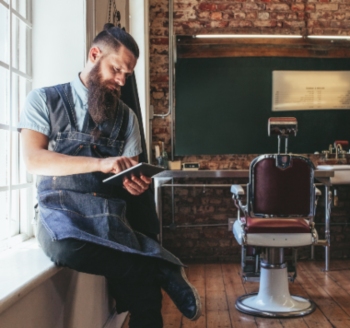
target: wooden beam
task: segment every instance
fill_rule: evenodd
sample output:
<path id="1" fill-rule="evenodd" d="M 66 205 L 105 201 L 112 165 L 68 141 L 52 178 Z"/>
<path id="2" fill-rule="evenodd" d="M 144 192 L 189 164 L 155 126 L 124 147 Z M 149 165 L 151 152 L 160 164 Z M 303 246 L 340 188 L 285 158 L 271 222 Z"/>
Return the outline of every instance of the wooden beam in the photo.
<path id="1" fill-rule="evenodd" d="M 238 38 L 200 39 L 189 36 L 176 36 L 177 58 L 202 58 L 225 57 L 300 57 L 323 58 L 346 58 L 350 57 L 350 42 L 342 40 L 332 40 L 310 39 L 300 38 L 302 39 L 284 39 L 278 38 L 274 39 L 266 38 Z"/>

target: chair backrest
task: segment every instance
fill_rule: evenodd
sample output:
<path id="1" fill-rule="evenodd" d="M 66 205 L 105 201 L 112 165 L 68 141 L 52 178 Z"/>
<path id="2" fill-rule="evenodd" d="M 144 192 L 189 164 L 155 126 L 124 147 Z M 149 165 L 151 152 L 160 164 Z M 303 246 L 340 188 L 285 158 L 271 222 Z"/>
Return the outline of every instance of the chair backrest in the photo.
<path id="1" fill-rule="evenodd" d="M 314 172 L 314 165 L 308 158 L 297 155 L 274 154 L 270 155 L 262 155 L 254 159 L 250 166 L 250 181 L 248 185 L 248 210 L 251 216 L 262 217 L 310 217 L 314 216 L 315 199 Z"/>

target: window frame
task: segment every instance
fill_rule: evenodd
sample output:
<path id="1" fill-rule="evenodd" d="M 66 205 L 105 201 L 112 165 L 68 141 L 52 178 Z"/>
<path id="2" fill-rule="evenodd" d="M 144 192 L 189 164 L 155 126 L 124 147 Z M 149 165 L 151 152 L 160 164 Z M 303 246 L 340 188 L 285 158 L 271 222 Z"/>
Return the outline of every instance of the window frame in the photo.
<path id="1" fill-rule="evenodd" d="M 25 4 L 25 17 L 19 12 L 21 0 L 0 0 L 0 4 L 7 13 L 7 29 L 3 32 L 8 34 L 5 38 L 5 50 L 8 45 L 7 62 L 0 60 L 0 67 L 6 70 L 8 75 L 8 81 L 4 84 L 8 86 L 6 108 L 8 111 L 8 124 L 0 123 L 0 131 L 8 131 L 9 135 L 6 142 L 7 155 L 6 172 L 7 177 L 5 185 L 0 185 L 0 192 L 8 192 L 8 198 L 5 215 L 0 216 L 0 220 L 7 220 L 4 224 L 7 228 L 7 232 L 5 238 L 0 240 L 0 251 L 8 248 L 33 236 L 33 230 L 31 222 L 34 214 L 33 208 L 34 202 L 33 196 L 34 192 L 34 185 L 33 176 L 27 173 L 25 179 L 25 183 L 21 183 L 20 177 L 21 175 L 21 150 L 20 135 L 15 135 L 17 131 L 16 127 L 19 114 L 21 108 L 16 108 L 15 106 L 23 105 L 20 100 L 25 100 L 20 97 L 21 83 L 14 85 L 15 79 L 23 78 L 24 91 L 25 97 L 32 88 L 33 79 L 32 58 L 32 0 L 22 0 Z M 20 61 L 21 40 L 20 36 L 21 24 L 24 24 L 25 30 L 25 44 L 26 44 L 24 60 L 25 64 L 25 73 L 20 66 L 16 67 L 13 61 L 14 51 L 18 50 L 17 57 L 19 65 Z M 21 195 L 18 195 L 18 201 L 15 205 L 19 217 L 13 218 L 13 194 L 16 190 L 25 192 L 25 202 L 21 204 Z M 13 181 L 13 173 L 15 169 L 18 178 L 18 182 Z M 15 228 L 11 228 L 12 221 L 17 222 Z M 18 47 L 14 47 L 14 40 L 16 40 Z M 15 19 L 19 20 L 19 24 L 14 24 Z M 14 97 L 16 97 L 16 103 L 14 103 Z M 17 37 L 13 36 L 16 32 Z"/>

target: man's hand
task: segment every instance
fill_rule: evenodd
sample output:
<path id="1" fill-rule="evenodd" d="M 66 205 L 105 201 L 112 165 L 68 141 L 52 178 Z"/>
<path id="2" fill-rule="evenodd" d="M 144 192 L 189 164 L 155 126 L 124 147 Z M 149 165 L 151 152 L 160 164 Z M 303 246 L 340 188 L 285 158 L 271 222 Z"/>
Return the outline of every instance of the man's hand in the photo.
<path id="1" fill-rule="evenodd" d="M 125 178 L 123 184 L 126 190 L 131 194 L 135 196 L 139 195 L 146 191 L 149 187 L 152 181 L 152 179 L 148 177 L 141 175 L 140 178 L 133 176 L 131 179 Z"/>
<path id="2" fill-rule="evenodd" d="M 101 158 L 100 164 L 100 168 L 101 172 L 106 173 L 111 173 L 116 174 L 129 168 L 139 163 L 138 162 L 138 161 L 133 158 L 126 157 L 122 156 L 123 157 L 110 157 L 102 159 Z"/>
<path id="3" fill-rule="evenodd" d="M 116 174 L 129 168 L 137 164 L 138 163 L 137 158 L 119 157 L 112 157 L 106 158 L 101 160 L 101 171 L 104 173 L 111 173 Z M 148 177 L 142 175 L 139 177 L 133 176 L 131 179 L 125 178 L 123 182 L 124 188 L 131 194 L 136 196 L 141 194 L 147 190 L 152 181 L 152 179 Z"/>

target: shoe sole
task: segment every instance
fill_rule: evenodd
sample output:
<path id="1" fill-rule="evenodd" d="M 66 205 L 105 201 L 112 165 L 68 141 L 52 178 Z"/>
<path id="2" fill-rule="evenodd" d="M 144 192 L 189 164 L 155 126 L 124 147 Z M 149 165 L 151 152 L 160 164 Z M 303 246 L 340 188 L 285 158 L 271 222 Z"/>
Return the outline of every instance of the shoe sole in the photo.
<path id="1" fill-rule="evenodd" d="M 183 267 L 181 267 L 181 273 L 182 277 L 191 288 L 193 292 L 195 297 L 196 305 L 197 310 L 195 315 L 191 318 L 188 318 L 189 320 L 194 321 L 198 319 L 201 315 L 202 314 L 200 297 L 198 292 L 194 286 L 188 281 L 186 274 Z"/>

